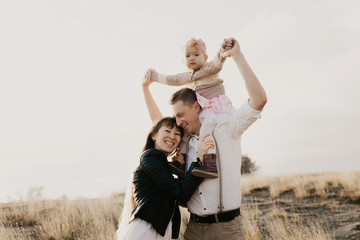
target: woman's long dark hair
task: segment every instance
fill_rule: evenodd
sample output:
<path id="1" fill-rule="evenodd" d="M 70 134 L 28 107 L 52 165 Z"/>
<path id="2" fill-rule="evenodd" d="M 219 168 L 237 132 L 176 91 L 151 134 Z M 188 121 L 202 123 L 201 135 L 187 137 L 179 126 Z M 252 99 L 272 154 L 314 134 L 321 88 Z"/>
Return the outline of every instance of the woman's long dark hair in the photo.
<path id="1" fill-rule="evenodd" d="M 184 130 L 176 124 L 176 119 L 172 117 L 163 117 L 155 123 L 148 134 L 145 145 L 142 152 L 143 152 L 148 149 L 154 148 L 155 146 L 155 142 L 152 138 L 153 136 L 157 134 L 160 128 L 164 126 L 171 128 L 171 129 L 175 127 L 180 131 L 181 137 L 182 138 L 184 134 Z"/>
<path id="2" fill-rule="evenodd" d="M 145 145 L 142 152 L 143 152 L 148 149 L 154 148 L 155 146 L 155 142 L 152 138 L 154 135 L 158 133 L 159 129 L 163 126 L 165 126 L 171 128 L 171 129 L 175 127 L 180 131 L 181 137 L 182 138 L 184 134 L 184 129 L 176 125 L 176 119 L 172 117 L 164 117 L 162 118 L 156 122 L 155 122 L 153 126 L 148 134 Z M 134 192 L 134 186 L 132 183 L 131 188 L 130 204 L 131 210 L 134 209 L 135 205 Z"/>

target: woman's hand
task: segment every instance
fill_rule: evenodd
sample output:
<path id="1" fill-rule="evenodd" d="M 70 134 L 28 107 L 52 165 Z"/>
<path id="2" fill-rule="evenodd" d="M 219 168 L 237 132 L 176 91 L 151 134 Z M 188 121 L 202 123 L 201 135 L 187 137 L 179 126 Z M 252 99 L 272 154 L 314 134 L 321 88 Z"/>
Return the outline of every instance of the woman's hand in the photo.
<path id="1" fill-rule="evenodd" d="M 153 70 L 154 69 L 148 69 L 143 80 L 142 85 L 142 86 L 147 88 L 147 86 L 148 88 L 150 84 L 154 82 L 151 80 L 151 74 Z"/>
<path id="2" fill-rule="evenodd" d="M 200 160 L 202 162 L 203 162 L 204 156 L 208 151 L 210 149 L 214 149 L 215 147 L 215 145 L 214 140 L 210 139 L 205 140 L 207 139 L 206 138 L 210 136 L 210 133 L 203 135 L 199 143 L 198 147 L 197 156 Z"/>
<path id="3" fill-rule="evenodd" d="M 151 79 L 151 75 L 154 70 L 149 68 L 143 80 L 142 85 L 143 92 L 145 101 L 147 106 L 150 117 L 153 123 L 163 117 L 163 116 L 160 111 L 150 91 L 149 86 L 153 81 Z"/>

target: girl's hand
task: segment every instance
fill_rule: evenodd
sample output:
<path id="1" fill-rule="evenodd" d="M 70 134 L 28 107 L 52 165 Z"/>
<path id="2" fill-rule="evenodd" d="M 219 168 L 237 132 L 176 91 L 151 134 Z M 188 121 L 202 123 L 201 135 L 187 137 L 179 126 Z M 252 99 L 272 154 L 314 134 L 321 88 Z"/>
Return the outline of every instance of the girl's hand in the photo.
<path id="1" fill-rule="evenodd" d="M 228 48 L 231 44 L 233 46 L 230 48 L 223 49 L 222 56 L 225 57 L 235 57 L 241 54 L 241 52 L 239 44 L 237 40 L 233 38 L 229 38 L 224 40 L 225 43 L 225 40 L 229 42 L 228 43 L 226 46 L 228 46 Z M 230 42 L 230 45 L 229 44 Z"/>
<path id="2" fill-rule="evenodd" d="M 223 52 L 224 52 L 231 49 L 234 45 L 234 43 L 232 39 L 224 39 L 222 45 L 221 43 L 220 51 Z"/>
<path id="3" fill-rule="evenodd" d="M 201 139 L 199 143 L 198 148 L 197 157 L 201 160 L 199 161 L 203 162 L 204 156 L 208 151 L 210 149 L 214 149 L 215 147 L 215 145 L 214 140 L 210 139 L 206 140 L 205 139 L 210 136 L 210 133 L 209 133 L 205 135 L 201 138 Z"/>
<path id="4" fill-rule="evenodd" d="M 185 163 L 183 155 L 179 152 L 181 151 L 176 151 L 175 155 L 172 157 L 172 162 L 178 161 L 179 163 L 183 164 Z"/>
<path id="5" fill-rule="evenodd" d="M 150 84 L 154 82 L 151 80 L 151 74 L 153 70 L 154 69 L 148 69 L 143 80 L 142 85 L 144 87 L 149 87 Z"/>

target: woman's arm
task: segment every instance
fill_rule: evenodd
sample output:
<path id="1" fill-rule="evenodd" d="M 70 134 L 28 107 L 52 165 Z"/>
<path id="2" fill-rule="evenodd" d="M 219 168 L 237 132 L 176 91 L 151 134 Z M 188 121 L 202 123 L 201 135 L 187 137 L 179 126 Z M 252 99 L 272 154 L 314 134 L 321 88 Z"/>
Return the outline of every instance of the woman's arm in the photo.
<path id="1" fill-rule="evenodd" d="M 193 162 L 190 167 L 185 177 L 182 181 L 174 178 L 168 168 L 165 167 L 163 163 L 167 163 L 166 157 L 160 152 L 156 150 L 147 150 L 142 156 L 140 162 L 141 169 L 145 172 L 148 177 L 151 178 L 154 183 L 158 185 L 158 187 L 166 192 L 169 196 L 178 200 L 185 206 L 203 179 L 195 176 L 191 173 L 194 167 L 198 166 L 198 162 Z M 214 147 L 214 141 L 211 139 L 206 139 L 211 135 L 206 133 L 201 139 L 198 145 L 198 156 L 203 163 L 203 156 L 207 153 L 210 148 L 213 149 Z"/>
<path id="2" fill-rule="evenodd" d="M 154 82 L 151 79 L 151 71 L 149 70 L 146 75 L 142 83 L 142 85 L 144 97 L 149 114 L 152 122 L 154 122 L 163 117 L 163 116 L 154 99 L 149 89 L 150 84 Z"/>
<path id="3" fill-rule="evenodd" d="M 180 200 L 182 202 L 186 202 L 190 199 L 192 195 L 196 190 L 198 186 L 202 181 L 204 179 L 192 175 L 192 169 L 198 164 L 195 162 L 193 163 L 187 173 L 186 177 L 181 182 L 179 179 L 175 179 L 169 169 L 165 164 L 168 164 L 165 155 L 157 150 L 149 150 L 143 154 L 140 160 L 140 168 L 155 185 L 170 197 L 174 199 Z"/>

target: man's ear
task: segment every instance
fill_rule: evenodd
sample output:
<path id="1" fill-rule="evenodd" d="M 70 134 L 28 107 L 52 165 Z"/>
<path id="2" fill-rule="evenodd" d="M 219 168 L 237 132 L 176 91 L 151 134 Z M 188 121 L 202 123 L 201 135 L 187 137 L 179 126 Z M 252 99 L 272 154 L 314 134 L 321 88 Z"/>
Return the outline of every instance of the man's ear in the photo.
<path id="1" fill-rule="evenodd" d="M 205 55 L 205 59 L 207 62 L 208 59 L 208 55 Z"/>
<path id="2" fill-rule="evenodd" d="M 194 106 L 195 109 L 198 114 L 201 110 L 201 107 L 198 102 L 199 101 L 195 101 L 193 106 Z"/>

